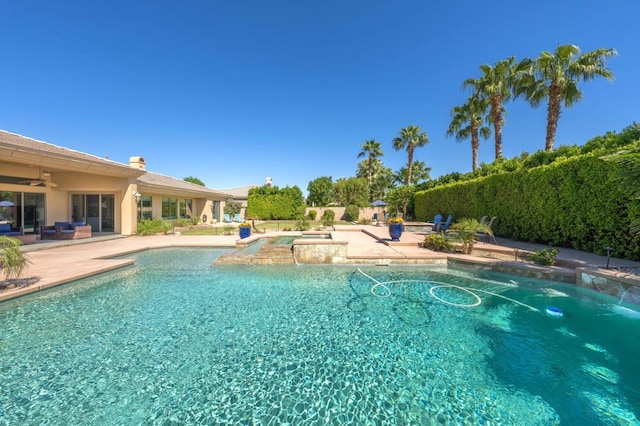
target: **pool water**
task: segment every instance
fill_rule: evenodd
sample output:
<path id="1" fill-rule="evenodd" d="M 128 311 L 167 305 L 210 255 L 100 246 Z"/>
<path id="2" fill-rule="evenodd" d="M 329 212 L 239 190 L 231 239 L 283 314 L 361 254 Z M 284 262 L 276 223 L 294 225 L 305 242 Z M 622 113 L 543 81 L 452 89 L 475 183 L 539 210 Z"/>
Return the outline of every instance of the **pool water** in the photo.
<path id="1" fill-rule="evenodd" d="M 517 424 L 524 425 L 577 424 L 639 424 L 640 410 L 640 313 L 609 298 L 567 285 L 492 273 L 421 267 L 291 266 L 211 266 L 212 261 L 226 250 L 210 249 L 171 249 L 137 253 L 135 266 L 0 304 L 0 424 L 443 424 Z M 549 305 L 562 309 L 564 317 L 551 317 L 544 312 Z"/>

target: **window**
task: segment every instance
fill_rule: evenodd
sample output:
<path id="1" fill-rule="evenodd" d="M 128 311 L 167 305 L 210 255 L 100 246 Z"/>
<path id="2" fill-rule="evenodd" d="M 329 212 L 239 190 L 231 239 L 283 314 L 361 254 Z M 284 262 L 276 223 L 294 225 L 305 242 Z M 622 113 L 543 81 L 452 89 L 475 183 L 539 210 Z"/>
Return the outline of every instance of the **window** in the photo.
<path id="1" fill-rule="evenodd" d="M 190 218 L 193 216 L 192 207 L 192 200 L 190 199 L 181 199 L 180 202 L 180 217 L 183 218 Z"/>
<path id="2" fill-rule="evenodd" d="M 152 197 L 150 196 L 142 196 L 141 201 L 141 218 L 144 219 L 152 219 Z"/>
<path id="3" fill-rule="evenodd" d="M 162 218 L 167 219 L 177 219 L 177 199 L 173 198 L 163 197 L 162 200 Z"/>

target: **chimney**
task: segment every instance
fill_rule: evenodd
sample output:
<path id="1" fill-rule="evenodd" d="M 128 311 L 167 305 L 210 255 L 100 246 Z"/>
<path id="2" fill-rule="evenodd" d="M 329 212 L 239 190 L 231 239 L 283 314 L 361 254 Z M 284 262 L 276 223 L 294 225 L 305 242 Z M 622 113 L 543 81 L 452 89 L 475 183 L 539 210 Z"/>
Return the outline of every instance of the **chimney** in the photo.
<path id="1" fill-rule="evenodd" d="M 146 163 L 143 157 L 139 156 L 131 156 L 129 160 L 129 166 L 135 168 L 141 169 L 142 170 L 146 170 Z"/>

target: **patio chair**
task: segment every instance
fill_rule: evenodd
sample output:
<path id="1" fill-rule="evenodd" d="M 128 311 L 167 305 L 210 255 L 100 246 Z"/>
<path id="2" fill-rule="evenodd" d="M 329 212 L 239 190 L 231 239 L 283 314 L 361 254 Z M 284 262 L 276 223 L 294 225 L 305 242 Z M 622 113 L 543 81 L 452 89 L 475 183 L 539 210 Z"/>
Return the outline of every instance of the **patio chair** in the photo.
<path id="1" fill-rule="evenodd" d="M 224 221 L 226 223 L 231 223 L 232 221 L 232 220 L 229 214 L 224 214 L 223 222 Z"/>
<path id="2" fill-rule="evenodd" d="M 493 233 L 483 232 L 477 232 L 476 231 L 475 236 L 477 240 L 482 241 L 488 243 L 490 238 L 493 240 L 494 244 L 498 244 Z M 487 225 L 487 227 L 493 231 L 492 227 L 497 217 L 493 216 L 495 217 L 492 217 Z"/>
<path id="3" fill-rule="evenodd" d="M 241 214 L 236 213 L 233 218 L 233 221 L 236 222 L 240 223 L 244 222 L 244 219 L 239 215 Z"/>
<path id="4" fill-rule="evenodd" d="M 427 225 L 429 225 L 432 227 L 432 231 L 435 232 L 437 232 L 440 224 L 442 220 L 442 214 L 439 214 L 439 213 L 435 215 L 432 223 L 429 223 L 428 221 Z"/>
<path id="5" fill-rule="evenodd" d="M 449 214 L 445 222 L 441 222 L 438 227 L 437 232 L 445 233 L 448 229 L 452 222 L 453 216 L 450 214 Z"/>

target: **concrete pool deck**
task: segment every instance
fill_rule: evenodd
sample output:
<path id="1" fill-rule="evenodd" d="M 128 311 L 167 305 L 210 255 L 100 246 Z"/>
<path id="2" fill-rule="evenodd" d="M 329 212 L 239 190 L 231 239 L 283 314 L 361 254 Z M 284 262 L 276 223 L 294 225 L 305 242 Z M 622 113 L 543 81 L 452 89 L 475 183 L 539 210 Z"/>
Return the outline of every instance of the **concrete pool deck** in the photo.
<path id="1" fill-rule="evenodd" d="M 177 235 L 135 236 L 105 235 L 83 240 L 40 242 L 23 248 L 29 263 L 20 280 L 16 280 L 14 287 L 0 291 L 0 301 L 6 300 L 132 264 L 133 260 L 112 258 L 130 253 L 158 248 L 181 247 L 206 247 L 235 248 L 238 240 L 237 235 L 193 236 Z M 498 260 L 493 258 L 440 253 L 421 248 L 418 244 L 424 240 L 424 232 L 405 232 L 399 242 L 391 242 L 386 227 L 366 225 L 338 225 L 330 231 L 333 241 L 340 241 L 347 246 L 348 257 L 355 265 L 360 260 L 392 260 L 396 263 L 410 263 L 416 259 L 426 263 L 446 263 L 453 260 L 461 263 L 490 264 Z M 573 263 L 573 267 L 604 268 L 607 262 L 606 257 L 569 249 L 561 248 L 557 258 Z M 477 247 L 488 251 L 515 257 L 516 249 L 532 251 L 546 246 L 505 240 L 498 237 L 498 244 L 477 243 Z M 640 268 L 640 263 L 613 258 L 608 260 L 612 275 L 616 274 L 614 267 Z M 296 232 L 270 232 L 263 234 L 253 234 L 251 240 L 267 237 L 300 234 Z"/>

